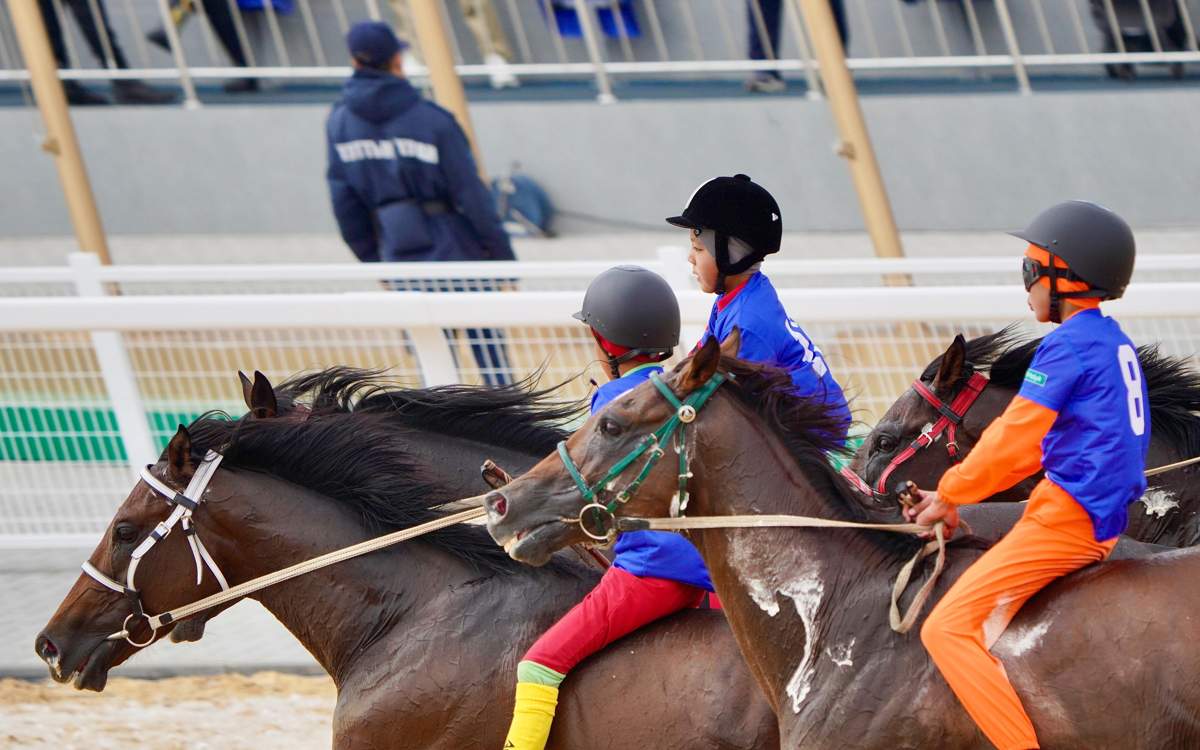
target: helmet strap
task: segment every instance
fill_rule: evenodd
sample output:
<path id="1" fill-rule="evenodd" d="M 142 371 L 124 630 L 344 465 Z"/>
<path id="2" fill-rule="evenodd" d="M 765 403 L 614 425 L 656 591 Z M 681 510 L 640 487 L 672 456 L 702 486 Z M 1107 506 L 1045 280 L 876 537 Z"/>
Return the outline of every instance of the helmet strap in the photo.
<path id="1" fill-rule="evenodd" d="M 1057 324 L 1062 323 L 1061 314 L 1061 298 L 1057 284 L 1058 276 L 1056 264 L 1057 257 L 1053 252 L 1049 252 L 1048 276 L 1050 300 L 1049 317 L 1050 321 Z"/>
<path id="2" fill-rule="evenodd" d="M 610 372 L 613 380 L 619 379 L 621 375 L 619 368 L 620 363 L 619 359 L 609 354 L 607 358 Z"/>

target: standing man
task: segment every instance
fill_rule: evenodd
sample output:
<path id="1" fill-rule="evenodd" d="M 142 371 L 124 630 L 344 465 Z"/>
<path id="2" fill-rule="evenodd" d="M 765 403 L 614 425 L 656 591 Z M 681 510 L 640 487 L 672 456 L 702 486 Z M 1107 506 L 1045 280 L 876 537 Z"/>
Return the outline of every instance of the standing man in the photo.
<path id="1" fill-rule="evenodd" d="M 328 156 L 327 176 L 334 211 L 343 239 L 363 262 L 515 260 L 514 252 L 500 222 L 491 193 L 479 178 L 467 138 L 451 113 L 424 99 L 404 76 L 401 53 L 407 47 L 385 23 L 369 21 L 355 24 L 346 36 L 354 72 L 344 86 L 342 99 L 334 105 L 327 122 Z M 466 333 L 484 382 L 494 386 L 507 383 L 509 366 L 499 330 L 467 329 Z M 431 281 L 425 286 L 430 292 L 463 289 L 462 282 Z M 446 331 L 452 343 L 456 332 Z"/>

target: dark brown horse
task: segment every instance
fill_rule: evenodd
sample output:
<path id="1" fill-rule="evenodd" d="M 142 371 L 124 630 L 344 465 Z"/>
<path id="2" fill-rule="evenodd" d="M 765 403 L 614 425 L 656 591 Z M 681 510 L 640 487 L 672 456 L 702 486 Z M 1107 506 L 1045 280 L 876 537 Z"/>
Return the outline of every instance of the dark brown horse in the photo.
<path id="1" fill-rule="evenodd" d="M 908 536 L 872 531 L 813 529 L 714 529 L 690 532 L 710 570 L 743 654 L 779 717 L 782 747 L 879 749 L 990 748 L 928 659 L 915 630 L 903 636 L 890 631 L 886 607 L 892 580 L 920 543 Z M 1130 560 L 1098 564 L 1054 584 L 1026 605 L 992 649 L 1002 660 L 1047 748 L 1192 748 L 1200 746 L 1200 616 L 1200 549 L 1172 550 L 1149 560 Z M 879 520 L 869 513 L 827 460 L 836 419 L 821 402 L 796 399 L 788 374 L 726 359 L 720 365 L 737 376 L 719 389 L 692 424 L 685 446 L 691 462 L 689 517 L 789 513 L 862 522 Z M 554 551 L 583 537 L 576 519 L 583 503 L 560 458 L 553 455 L 487 499 L 491 534 L 518 559 L 539 565 Z M 649 382 L 621 397 L 595 416 L 568 441 L 567 449 L 584 478 L 595 481 L 676 411 Z M 677 488 L 678 460 L 670 449 L 618 515 L 665 517 Z M 707 383 L 720 364 L 719 348 L 709 343 L 665 380 L 681 400 Z M 953 544 L 939 593 L 982 553 L 977 544 Z"/>
<path id="2" fill-rule="evenodd" d="M 943 403 L 951 403 L 975 373 L 987 373 L 987 386 L 966 411 L 956 436 L 961 456 L 967 454 L 984 430 L 1006 407 L 1018 391 L 1040 340 L 1023 341 L 1007 329 L 967 342 L 959 335 L 942 356 L 932 361 L 919 378 Z M 1164 356 L 1154 347 L 1143 346 L 1137 351 L 1149 392 L 1152 438 L 1147 467 L 1161 466 L 1200 454 L 1200 375 L 1187 360 Z M 1173 547 L 1191 546 L 1200 542 L 1200 465 L 1193 465 L 1152 478 L 1145 497 L 1131 509 L 1127 535 L 1139 540 Z M 885 471 L 926 426 L 937 421 L 939 412 L 913 388 L 908 389 L 883 416 L 861 446 L 849 467 L 874 488 Z M 923 488 L 932 488 L 953 463 L 944 437 L 896 466 L 886 479 L 886 492 L 875 500 L 885 506 L 895 504 L 895 490 L 911 480 Z M 993 498 L 997 500 L 1025 500 L 1037 480 L 1036 476 Z M 993 511 L 981 508 L 974 513 L 989 515 Z"/>
<path id="3" fill-rule="evenodd" d="M 440 515 L 430 506 L 484 490 L 477 467 L 486 456 L 521 471 L 565 436 L 555 425 L 574 411 L 547 408 L 522 388 L 383 389 L 357 372 L 332 371 L 290 384 L 278 399 L 265 380 L 248 391 L 252 414 L 235 421 L 206 416 L 176 434 L 152 473 L 173 488 L 184 487 L 207 449 L 220 449 L 225 456 L 195 516 L 200 537 L 233 585 L 389 530 L 408 527 Z M 531 641 L 594 586 L 599 574 L 567 554 L 538 572 L 512 562 L 478 526 L 458 526 L 279 584 L 255 595 L 311 652 L 338 686 L 333 735 L 338 748 L 500 748 L 511 714 L 516 662 Z M 554 748 L 658 747 L 747 749 L 779 747 L 774 718 L 738 653 L 727 624 L 720 612 L 692 610 L 648 628 L 587 661 L 563 685 L 562 704 L 550 744 Z M 56 679 L 82 689 L 103 690 L 110 669 L 137 653 L 126 641 L 106 641 L 131 610 L 129 601 L 81 575 L 37 640 L 36 648 Z M 160 613 L 217 591 L 210 576 L 197 588 L 190 551 L 177 532 L 149 551 L 137 571 L 137 583 L 148 612 Z M 140 482 L 122 504 L 89 561 L 110 576 L 122 578 L 133 548 L 168 512 L 163 499 Z M 312 410 L 292 408 L 291 399 L 308 393 Z"/>

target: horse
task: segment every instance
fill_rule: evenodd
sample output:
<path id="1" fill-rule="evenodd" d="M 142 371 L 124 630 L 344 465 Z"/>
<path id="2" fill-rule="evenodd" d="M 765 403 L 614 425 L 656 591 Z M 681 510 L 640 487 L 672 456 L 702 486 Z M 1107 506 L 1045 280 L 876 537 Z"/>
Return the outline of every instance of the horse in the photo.
<path id="1" fill-rule="evenodd" d="M 358 371 L 334 369 L 283 384 L 278 395 L 261 375 L 246 391 L 250 413 L 236 420 L 209 413 L 177 431 L 151 473 L 171 488 L 184 488 L 209 449 L 224 456 L 194 515 L 195 530 L 232 585 L 329 551 L 445 515 L 437 504 L 482 491 L 478 465 L 486 456 L 522 471 L 566 435 L 560 427 L 576 410 L 540 403 L 543 395 L 518 386 L 393 389 Z M 539 572 L 511 561 L 478 526 L 459 525 L 272 586 L 252 595 L 288 628 L 332 678 L 338 691 L 332 729 L 336 748 L 500 748 L 511 716 L 516 662 L 533 640 L 594 586 L 599 574 L 567 553 Z M 608 748 L 627 745 L 742 750 L 779 747 L 775 719 L 738 653 L 727 624 L 719 611 L 689 610 L 622 640 L 583 664 L 565 683 L 549 748 Z M 81 575 L 34 645 L 57 681 L 102 691 L 109 672 L 139 650 L 124 640 L 105 640 L 131 612 L 130 600 Z M 148 552 L 137 570 L 138 595 L 148 614 L 166 611 L 219 590 L 211 575 L 195 587 L 192 557 L 181 534 L 170 535 Z M 112 578 L 123 580 L 132 550 L 166 516 L 170 506 L 144 482 L 132 488 L 88 561 Z M 203 631 L 183 619 L 160 632 L 191 626 L 193 640 Z M 134 629 L 137 643 L 147 638 L 145 625 Z M 294 403 L 308 393 L 312 405 Z"/>
<path id="2" fill-rule="evenodd" d="M 929 426 L 937 422 L 941 414 L 916 385 L 904 393 L 886 412 L 862 444 L 848 467 L 871 488 L 877 504 L 895 503 L 896 490 L 911 481 L 923 488 L 934 488 L 943 473 L 969 452 L 985 428 L 1002 412 L 1017 393 L 1041 339 L 1022 340 L 1011 327 L 967 342 L 960 334 L 943 353 L 928 365 L 917 382 L 945 405 L 953 404 L 973 382 L 984 384 L 976 399 L 963 409 L 955 437 L 940 436 L 926 447 L 904 458 L 905 449 Z M 1147 383 L 1152 440 L 1146 466 L 1155 468 L 1200 454 L 1200 375 L 1186 359 L 1164 356 L 1153 346 L 1141 346 L 1137 354 Z M 1145 542 L 1175 547 L 1193 546 L 1200 540 L 1200 464 L 1171 471 L 1153 480 L 1139 504 L 1140 512 L 1131 510 L 1127 536 Z M 1018 501 L 1026 499 L 1039 478 L 1039 474 L 989 499 L 997 501 Z M 979 529 L 992 526 L 984 517 L 1002 516 L 1014 520 L 1020 513 L 982 507 L 967 515 L 979 517 Z M 957 456 L 945 446 L 953 438 Z M 1000 534 L 1012 525 L 999 524 Z"/>
<path id="3" fill-rule="evenodd" d="M 787 512 L 857 522 L 895 521 L 895 515 L 869 511 L 826 457 L 837 442 L 837 418 L 822 401 L 796 398 L 787 372 L 733 360 L 739 342 L 710 342 L 661 381 L 677 402 L 671 404 L 652 381 L 631 390 L 594 416 L 553 455 L 485 499 L 490 532 L 514 558 L 537 566 L 559 549 L 616 522 L 637 528 L 636 518 L 665 516 L 686 489 L 688 518 Z M 688 532 L 705 559 L 742 652 L 778 717 L 782 748 L 854 748 L 858 750 L 991 747 L 953 696 L 913 631 L 902 636 L 889 628 L 887 601 L 897 572 L 925 542 L 911 535 L 859 529 L 707 528 Z M 1046 746 L 1068 750 L 1103 747 L 1188 748 L 1200 745 L 1200 649 L 1199 585 L 1200 548 L 1166 551 L 1150 559 L 1102 562 L 1054 583 L 1024 606 L 994 646 Z M 642 448 L 665 448 L 643 436 L 675 417 L 686 424 L 673 446 L 688 459 L 682 466 L 673 454 L 646 469 L 640 460 L 615 479 L 606 472 Z M 942 593 L 983 551 L 969 538 L 950 545 L 935 595 Z M 578 487 L 601 477 L 594 503 L 609 502 L 618 518 L 593 522 Z M 718 385 L 702 408 L 677 403 L 713 388 Z M 730 378 L 722 384 L 712 379 L 718 368 Z M 637 487 L 622 487 L 637 472 Z"/>

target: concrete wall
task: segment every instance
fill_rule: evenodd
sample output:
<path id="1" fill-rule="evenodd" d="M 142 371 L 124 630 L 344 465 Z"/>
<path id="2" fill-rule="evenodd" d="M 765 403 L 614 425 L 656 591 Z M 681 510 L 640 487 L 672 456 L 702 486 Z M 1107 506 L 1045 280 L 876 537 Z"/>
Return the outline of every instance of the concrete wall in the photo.
<path id="1" fill-rule="evenodd" d="M 868 97 L 863 102 L 900 226 L 912 230 L 998 229 L 1020 225 L 1044 205 L 1068 197 L 1089 197 L 1110 206 L 1141 227 L 1200 226 L 1200 155 L 1193 126 L 1200 118 L 1200 91 L 1165 87 L 1121 92 Z M 845 164 L 832 152 L 835 136 L 827 104 L 800 99 L 740 99 L 641 101 L 602 106 L 590 102 L 478 104 L 472 108 L 490 171 L 496 175 L 515 162 L 544 185 L 564 213 L 597 216 L 608 224 L 564 216 L 562 230 L 660 226 L 661 218 L 678 209 L 697 184 L 715 174 L 745 171 L 771 188 L 780 200 L 789 231 L 861 229 L 858 207 Z M 114 234 L 322 233 L 334 230 L 324 181 L 323 106 L 211 107 L 193 112 L 172 108 L 115 108 L 75 111 L 75 118 L 107 229 Z M 5 236 L 66 235 L 71 231 L 51 160 L 38 149 L 36 118 L 30 111 L 0 109 L 0 230 Z"/>

